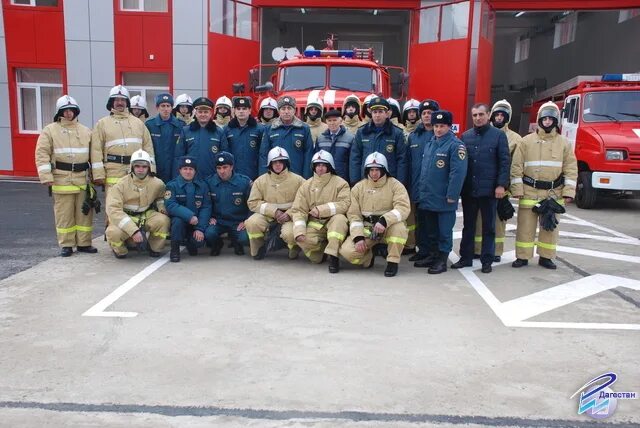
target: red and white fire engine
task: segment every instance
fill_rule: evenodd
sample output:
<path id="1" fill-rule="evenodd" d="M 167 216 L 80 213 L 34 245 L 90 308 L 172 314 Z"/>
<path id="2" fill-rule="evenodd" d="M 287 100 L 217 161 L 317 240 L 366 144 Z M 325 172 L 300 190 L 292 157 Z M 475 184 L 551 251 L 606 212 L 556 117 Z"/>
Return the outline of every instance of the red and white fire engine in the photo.
<path id="1" fill-rule="evenodd" d="M 535 129 L 535 119 L 539 106 L 546 101 L 555 101 L 562 110 L 561 132 L 574 147 L 579 169 L 576 202 L 578 207 L 587 209 L 595 207 L 598 196 L 628 197 L 640 195 L 640 73 L 636 74 L 606 74 L 602 76 L 579 76 L 543 92 L 532 106 L 530 116 L 530 131 Z"/>

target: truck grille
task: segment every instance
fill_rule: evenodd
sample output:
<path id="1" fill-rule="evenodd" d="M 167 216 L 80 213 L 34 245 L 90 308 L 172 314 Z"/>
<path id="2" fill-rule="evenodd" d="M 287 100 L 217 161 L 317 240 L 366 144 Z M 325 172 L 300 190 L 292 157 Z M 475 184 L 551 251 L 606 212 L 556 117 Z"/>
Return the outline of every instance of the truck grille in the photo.
<path id="1" fill-rule="evenodd" d="M 640 152 L 629 152 L 629 160 L 631 161 L 640 162 Z"/>

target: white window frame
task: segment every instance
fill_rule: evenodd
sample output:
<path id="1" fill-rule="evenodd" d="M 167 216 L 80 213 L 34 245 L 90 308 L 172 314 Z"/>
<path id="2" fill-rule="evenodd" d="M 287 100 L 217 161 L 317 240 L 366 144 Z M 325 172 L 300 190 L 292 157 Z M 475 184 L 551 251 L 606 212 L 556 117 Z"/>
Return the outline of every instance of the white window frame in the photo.
<path id="1" fill-rule="evenodd" d="M 640 16 L 640 9 L 635 8 L 637 9 L 626 9 L 620 10 L 619 14 L 618 23 L 621 23 L 629 20 L 634 18 L 638 16 Z"/>
<path id="2" fill-rule="evenodd" d="M 15 6 L 34 7 L 58 7 L 59 5 L 59 1 L 58 4 L 55 6 L 41 6 L 36 4 L 36 1 L 38 0 L 29 0 L 29 4 L 16 3 L 15 0 L 11 0 L 11 5 Z"/>
<path id="3" fill-rule="evenodd" d="M 529 58 L 530 42 L 531 39 L 528 37 L 521 37 L 516 39 L 515 55 L 514 62 L 516 64 L 526 60 Z"/>
<path id="4" fill-rule="evenodd" d="M 158 86 L 126 86 L 129 91 L 131 97 L 136 96 L 131 93 L 134 92 L 140 92 L 140 95 L 146 102 L 147 98 L 146 94 L 147 90 L 149 90 L 169 92 L 169 86 L 164 87 Z M 148 103 L 147 110 L 150 118 L 156 115 L 151 112 L 156 109 L 154 105 L 152 111 L 151 108 L 152 108 Z"/>
<path id="5" fill-rule="evenodd" d="M 43 83 L 19 82 L 17 80 L 17 69 L 16 71 L 17 93 L 19 124 L 19 132 L 25 134 L 38 134 L 43 130 L 42 115 L 42 103 L 41 88 L 45 87 L 54 88 L 63 88 L 62 84 Z M 36 89 L 36 118 L 37 130 L 27 130 L 23 129 L 23 114 L 21 89 Z"/>
<path id="6" fill-rule="evenodd" d="M 578 12 L 571 12 L 570 14 L 563 18 L 555 24 L 554 33 L 554 40 L 553 47 L 554 49 L 559 48 L 575 41 L 578 23 Z"/>
<path id="7" fill-rule="evenodd" d="M 124 12 L 138 12 L 159 13 L 167 13 L 169 8 L 168 0 L 167 1 L 167 10 L 165 11 L 149 11 L 145 10 L 145 0 L 138 0 L 139 4 L 138 8 L 136 9 L 125 8 L 124 5 L 125 0 L 120 0 L 120 10 Z"/>

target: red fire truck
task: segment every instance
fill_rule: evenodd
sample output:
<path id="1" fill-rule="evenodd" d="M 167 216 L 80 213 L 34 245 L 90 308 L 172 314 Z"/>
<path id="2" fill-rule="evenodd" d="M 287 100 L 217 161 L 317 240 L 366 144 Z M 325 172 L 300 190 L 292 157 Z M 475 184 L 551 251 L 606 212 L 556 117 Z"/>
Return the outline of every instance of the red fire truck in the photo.
<path id="1" fill-rule="evenodd" d="M 287 51 L 274 49 L 274 59 L 282 61 L 277 64 L 258 64 L 249 71 L 249 94 L 254 97 L 256 110 L 262 100 L 267 97 L 277 98 L 284 95 L 292 96 L 297 100 L 299 117 L 303 117 L 304 110 L 307 100 L 313 98 L 323 101 L 325 112 L 334 109 L 342 110 L 344 98 L 350 94 L 356 94 L 362 102 L 366 96 L 373 93 L 387 98 L 391 96 L 392 90 L 390 71 L 397 70 L 402 93 L 399 98 L 404 97 L 408 76 L 402 67 L 380 65 L 374 58 L 373 49 L 332 50 L 334 39 L 327 39 L 328 48 L 323 50 L 307 49 L 301 54 L 294 48 Z M 258 85 L 260 71 L 275 66 L 276 70 L 264 85 Z M 238 92 L 236 87 L 233 92 Z"/>
<path id="2" fill-rule="evenodd" d="M 535 129 L 535 118 L 540 104 L 550 100 L 556 102 L 562 110 L 561 132 L 574 147 L 579 169 L 576 202 L 578 207 L 586 209 L 595 207 L 598 196 L 631 197 L 640 195 L 640 73 L 638 74 L 606 74 L 602 76 L 579 76 L 541 93 L 539 99 L 531 106 L 530 121 L 530 130 Z"/>

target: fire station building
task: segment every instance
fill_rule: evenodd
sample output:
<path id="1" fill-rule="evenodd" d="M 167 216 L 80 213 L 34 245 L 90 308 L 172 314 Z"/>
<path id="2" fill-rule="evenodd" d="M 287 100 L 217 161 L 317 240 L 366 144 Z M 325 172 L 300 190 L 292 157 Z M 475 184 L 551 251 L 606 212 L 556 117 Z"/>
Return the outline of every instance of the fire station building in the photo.
<path id="1" fill-rule="evenodd" d="M 455 1 L 403 0 L 2 0 L 0 23 L 0 175 L 35 176 L 34 151 L 39 131 L 53 119 L 56 99 L 66 93 L 77 99 L 81 109 L 80 121 L 90 127 L 108 112 L 105 108 L 110 88 L 123 83 L 133 95 L 146 97 L 149 113 L 155 115 L 154 97 L 158 92 L 187 93 L 193 98 L 204 95 L 214 99 L 223 95 L 232 97 L 232 84 L 243 82 L 248 86 L 248 70 L 259 64 L 274 64 L 273 48 L 322 49 L 329 34 L 335 34 L 337 49 L 373 48 L 378 62 L 409 74 L 408 85 L 401 85 L 400 72 L 391 73 L 394 98 L 437 99 L 443 107 L 454 113 L 455 122 L 461 130 L 470 124 L 467 112 L 473 103 L 507 98 L 514 107 L 513 129 L 525 133 L 528 121 L 526 107 L 537 94 L 574 76 L 640 72 L 640 0 L 461 0 Z M 269 73 L 261 72 L 260 84 L 270 79 Z"/>

